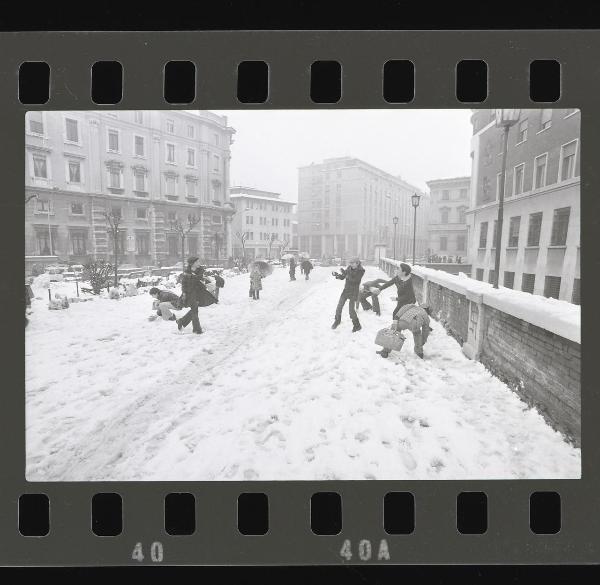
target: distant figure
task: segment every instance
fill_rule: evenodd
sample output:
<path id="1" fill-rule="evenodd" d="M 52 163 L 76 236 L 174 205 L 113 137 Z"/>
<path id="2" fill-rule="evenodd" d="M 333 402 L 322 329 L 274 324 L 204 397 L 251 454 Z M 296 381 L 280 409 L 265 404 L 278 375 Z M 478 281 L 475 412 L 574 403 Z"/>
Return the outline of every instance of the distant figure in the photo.
<path id="1" fill-rule="evenodd" d="M 349 312 L 353 325 L 352 333 L 360 330 L 361 326 L 357 316 L 355 307 L 359 296 L 360 282 L 365 271 L 358 257 L 355 257 L 350 260 L 349 266 L 345 269 L 341 269 L 340 273 L 332 272 L 335 278 L 346 281 L 344 288 L 340 296 L 336 310 L 335 317 L 332 329 L 336 329 L 341 322 L 341 314 L 345 303 L 349 300 Z"/>
<path id="2" fill-rule="evenodd" d="M 412 304 L 416 302 L 411 275 L 411 267 L 407 264 L 401 263 L 399 267 L 395 269 L 395 276 L 378 288 L 381 291 L 393 285 L 396 285 L 398 294 L 395 298 L 397 302 L 396 308 L 394 310 L 392 316 L 394 320 L 397 313 L 401 307 L 408 304 Z"/>
<path id="3" fill-rule="evenodd" d="M 412 332 L 414 341 L 414 351 L 416 355 L 423 359 L 423 346 L 427 341 L 429 335 L 432 330 L 428 323 L 430 323 L 428 311 L 427 307 L 420 307 L 414 304 L 408 304 L 400 308 L 396 315 L 397 319 L 394 320 L 393 327 L 396 331 L 400 331 L 407 329 Z M 387 358 L 391 350 L 386 348 L 376 352 L 384 358 Z"/>
<path id="4" fill-rule="evenodd" d="M 250 275 L 250 286 L 251 298 L 254 300 L 259 300 L 259 293 L 262 288 L 262 279 L 263 277 L 259 270 L 255 267 L 252 271 Z"/>
<path id="5" fill-rule="evenodd" d="M 312 263 L 308 259 L 304 259 L 301 263 L 301 267 L 302 271 L 305 275 L 305 280 L 309 280 L 309 275 L 313 267 Z"/>
<path id="6" fill-rule="evenodd" d="M 293 256 L 290 260 L 289 271 L 290 277 L 290 281 L 294 281 L 296 280 L 295 273 L 297 264 L 295 259 Z"/>

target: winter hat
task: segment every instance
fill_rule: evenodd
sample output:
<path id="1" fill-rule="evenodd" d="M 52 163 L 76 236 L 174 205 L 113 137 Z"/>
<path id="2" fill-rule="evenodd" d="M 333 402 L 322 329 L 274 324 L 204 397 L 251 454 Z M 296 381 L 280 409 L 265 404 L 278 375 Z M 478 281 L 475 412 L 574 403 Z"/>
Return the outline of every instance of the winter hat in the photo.
<path id="1" fill-rule="evenodd" d="M 354 256 L 349 259 L 349 263 L 355 262 L 360 263 L 360 258 L 358 256 Z"/>
<path id="2" fill-rule="evenodd" d="M 195 256 L 192 256 L 187 259 L 187 264 L 189 268 L 198 260 L 199 260 L 199 257 Z"/>

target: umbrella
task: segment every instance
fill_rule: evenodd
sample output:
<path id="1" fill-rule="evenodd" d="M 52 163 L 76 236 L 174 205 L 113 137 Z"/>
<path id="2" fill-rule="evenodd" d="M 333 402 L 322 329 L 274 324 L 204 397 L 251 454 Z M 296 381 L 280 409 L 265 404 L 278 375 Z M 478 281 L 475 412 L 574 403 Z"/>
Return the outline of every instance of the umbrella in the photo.
<path id="1" fill-rule="evenodd" d="M 280 257 L 283 259 L 289 259 L 293 258 L 293 254 L 287 253 Z"/>
<path id="2" fill-rule="evenodd" d="M 270 275 L 273 271 L 273 267 L 265 261 L 259 260 L 251 263 L 248 267 L 249 271 L 251 271 L 256 267 L 260 272 L 263 277 Z"/>

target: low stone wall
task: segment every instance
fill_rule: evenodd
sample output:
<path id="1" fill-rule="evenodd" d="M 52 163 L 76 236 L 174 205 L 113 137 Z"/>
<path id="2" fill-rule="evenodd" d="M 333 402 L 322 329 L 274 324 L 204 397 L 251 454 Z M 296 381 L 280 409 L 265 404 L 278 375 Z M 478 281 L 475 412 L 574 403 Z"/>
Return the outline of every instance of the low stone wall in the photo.
<path id="1" fill-rule="evenodd" d="M 498 291 L 483 283 L 415 266 L 413 270 L 413 280 L 417 301 L 429 305 L 432 314 L 461 345 L 466 356 L 479 361 L 494 375 L 503 381 L 531 406 L 535 406 L 551 425 L 579 447 L 581 436 L 581 391 L 580 387 L 581 353 L 580 340 L 575 333 L 576 327 L 569 327 L 568 321 L 540 319 L 540 311 L 529 311 L 532 296 L 516 291 Z M 398 261 L 383 259 L 379 266 L 391 275 Z M 538 298 L 534 300 L 542 305 L 548 299 Z M 519 306 L 520 298 L 524 303 Z"/>

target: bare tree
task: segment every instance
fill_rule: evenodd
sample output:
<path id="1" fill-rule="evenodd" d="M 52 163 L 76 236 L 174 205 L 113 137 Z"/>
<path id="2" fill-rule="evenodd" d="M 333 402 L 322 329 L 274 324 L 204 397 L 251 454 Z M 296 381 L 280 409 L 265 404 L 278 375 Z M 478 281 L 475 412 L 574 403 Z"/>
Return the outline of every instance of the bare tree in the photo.
<path id="1" fill-rule="evenodd" d="M 236 237 L 240 240 L 242 247 L 243 257 L 243 261 L 245 265 L 246 258 L 245 251 L 245 242 L 247 241 L 248 237 L 248 233 L 246 232 L 236 232 Z"/>
<path id="2" fill-rule="evenodd" d="M 271 252 L 272 246 L 277 240 L 277 234 L 273 233 L 272 233 L 267 236 L 268 249 L 268 258 L 266 258 L 270 260 L 271 256 Z"/>
<path id="3" fill-rule="evenodd" d="M 182 268 L 185 268 L 185 239 L 197 224 L 201 221 L 201 217 L 198 217 L 194 214 L 188 214 L 187 219 L 187 224 L 181 222 L 178 217 L 171 221 L 170 224 L 171 230 L 178 232 L 181 239 L 181 254 Z"/>
<path id="4" fill-rule="evenodd" d="M 281 243 L 280 250 L 280 256 L 282 256 L 289 247 L 290 243 L 289 237 L 286 235 L 284 238 Z"/>
<path id="5" fill-rule="evenodd" d="M 107 212 L 103 212 L 108 225 L 107 229 L 111 235 L 113 243 L 114 259 L 114 286 L 118 287 L 118 269 L 119 261 L 118 263 L 119 251 L 119 232 L 120 234 L 119 226 L 122 220 L 120 213 L 119 213 L 112 210 Z"/>

